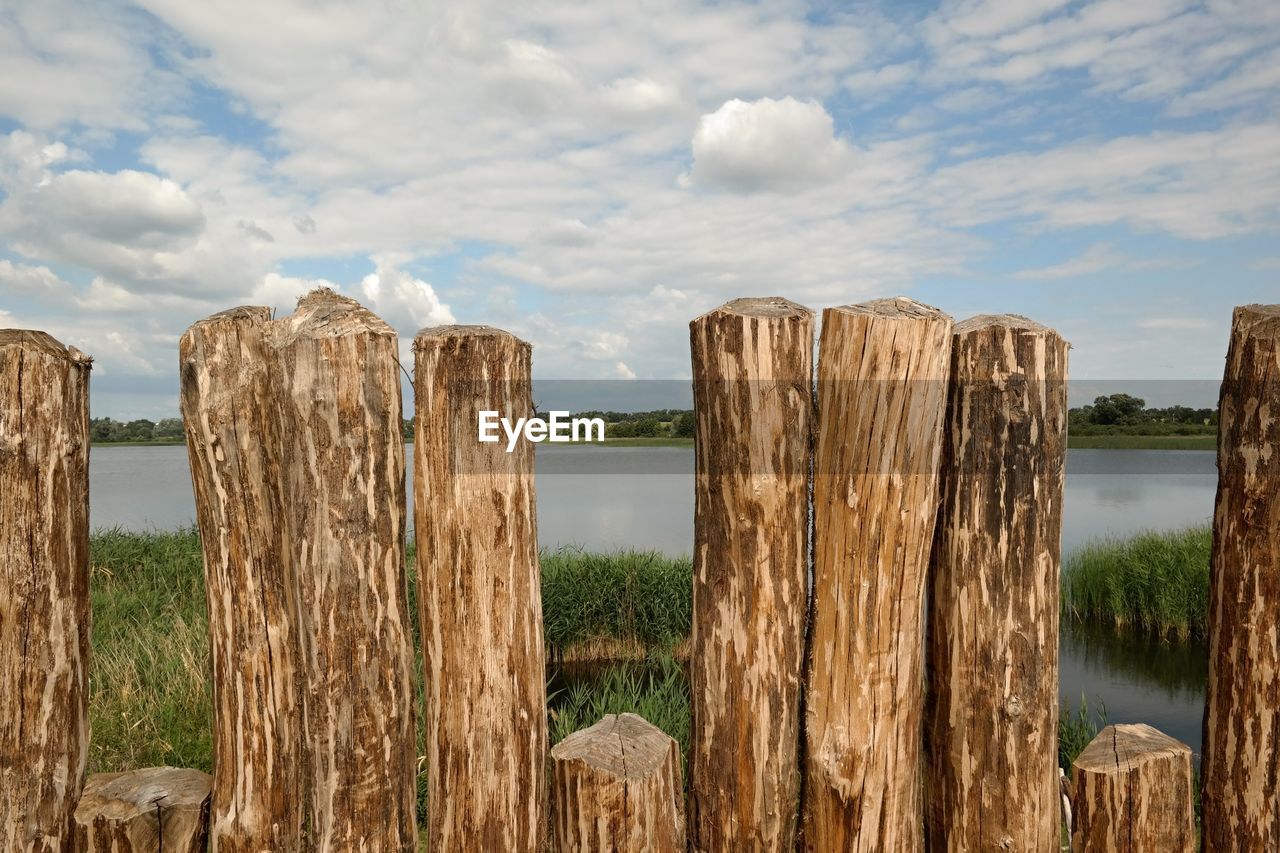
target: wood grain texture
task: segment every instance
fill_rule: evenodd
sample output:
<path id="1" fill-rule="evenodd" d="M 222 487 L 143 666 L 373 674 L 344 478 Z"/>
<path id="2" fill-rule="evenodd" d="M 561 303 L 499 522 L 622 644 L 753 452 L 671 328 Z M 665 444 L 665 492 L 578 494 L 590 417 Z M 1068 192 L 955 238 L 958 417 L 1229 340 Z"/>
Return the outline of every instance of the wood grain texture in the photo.
<path id="1" fill-rule="evenodd" d="M 824 312 L 818 368 L 819 411 L 814 472 L 814 588 L 805 720 L 803 843 L 809 851 L 916 851 L 923 842 L 921 735 L 923 704 L 923 610 L 926 576 L 938 502 L 938 478 L 953 322 L 946 314 L 903 297 L 829 309 Z"/>
<path id="2" fill-rule="evenodd" d="M 623 853 L 684 853 L 686 847 L 683 792 L 678 743 L 636 714 L 606 715 L 595 725 L 569 735 L 552 749 L 553 849 L 562 853 L 597 853 L 602 850 Z"/>
<path id="3" fill-rule="evenodd" d="M 415 522 L 425 678 L 425 732 L 428 768 L 428 849 L 527 851 L 541 850 L 547 836 L 545 661 L 536 530 L 533 445 L 521 440 L 510 454 L 503 443 L 479 443 L 477 435 L 478 411 L 492 410 L 512 419 L 532 415 L 530 346 L 507 333 L 490 327 L 450 326 L 424 330 L 415 337 Z"/>
<path id="4" fill-rule="evenodd" d="M 691 655 L 690 842 L 695 851 L 781 851 L 794 849 L 799 800 L 798 752 L 804 635 L 808 606 L 808 510 L 812 412 L 813 312 L 780 298 L 734 300 L 690 323 L 696 429 L 695 550 Z"/>
<path id="5" fill-rule="evenodd" d="M 83 795 L 75 812 L 77 853 L 203 853 L 206 849 L 212 777 L 199 771 L 166 767 L 155 767 L 120 773 L 93 774 L 86 782 Z"/>
<path id="6" fill-rule="evenodd" d="M 217 314 L 192 326 L 180 340 L 181 404 L 204 556 L 212 674 L 214 775 L 212 788 L 209 843 L 212 853 L 249 853 L 253 851 L 301 851 L 305 808 L 299 661 L 300 654 L 296 579 L 287 574 L 288 560 L 281 511 L 278 418 L 263 335 L 270 316 L 269 308 L 243 307 Z"/>
<path id="7" fill-rule="evenodd" d="M 397 336 L 387 324 L 352 300 L 322 288 L 303 297 L 293 315 L 268 324 L 265 341 L 274 369 L 274 394 L 279 406 L 280 464 L 285 492 L 283 526 L 290 568 L 297 581 L 302 670 L 303 744 L 307 767 L 309 844 L 323 851 L 409 851 L 415 849 L 415 737 L 411 643 L 404 558 L 405 521 L 404 450 Z"/>
<path id="8" fill-rule="evenodd" d="M 1208 634 L 1209 661 L 1202 762 L 1203 841 L 1206 852 L 1280 850 L 1280 305 L 1236 308 L 1221 393 L 1218 459 L 1219 472 L 1210 578 Z"/>
<path id="9" fill-rule="evenodd" d="M 1018 316 L 975 316 L 955 326 L 942 472 L 942 503 L 933 547 L 928 650 L 928 692 L 925 711 L 927 847 L 939 851 L 991 850 L 1058 851 L 1060 844 L 1060 804 L 1057 757 L 1060 548 L 1066 443 L 1068 345 L 1055 331 Z"/>
<path id="10" fill-rule="evenodd" d="M 90 611 L 88 579 L 88 406 L 90 359 L 76 349 L 66 347 L 43 332 L 0 329 L 0 850 L 16 853 L 60 853 L 71 849 L 72 815 L 83 784 L 89 734 L 87 714 Z"/>
<path id="11" fill-rule="evenodd" d="M 1106 726 L 1072 763 L 1073 821 L 1071 844 L 1074 853 L 1191 853 L 1197 849 L 1193 796 L 1192 755 L 1189 747 L 1145 724 Z"/>

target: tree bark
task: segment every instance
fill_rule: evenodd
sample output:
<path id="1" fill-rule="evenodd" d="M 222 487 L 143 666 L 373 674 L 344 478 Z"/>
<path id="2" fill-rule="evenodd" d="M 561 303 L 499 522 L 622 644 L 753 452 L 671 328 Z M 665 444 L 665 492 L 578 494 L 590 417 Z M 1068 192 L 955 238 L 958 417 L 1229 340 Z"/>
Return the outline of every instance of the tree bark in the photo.
<path id="1" fill-rule="evenodd" d="M 814 474 L 814 587 L 807 694 L 803 836 L 810 851 L 914 851 L 922 848 L 921 741 L 923 694 L 923 611 L 925 582 L 938 502 L 938 476 L 949 369 L 952 322 L 943 312 L 901 297 L 824 311 L 818 370 L 819 412 Z"/>
<path id="2" fill-rule="evenodd" d="M 1022 317 L 978 316 L 955 326 L 942 475 L 942 504 L 933 548 L 928 651 L 929 688 L 925 714 L 928 847 L 932 850 L 1058 851 L 1060 844 L 1060 804 L 1057 757 L 1060 548 L 1067 420 L 1067 344 L 1056 332 Z"/>
<path id="3" fill-rule="evenodd" d="M 591 727 L 569 735 L 552 749 L 554 848 L 562 853 L 595 853 L 602 850 L 623 853 L 683 853 L 686 849 L 679 747 L 674 740 L 636 714 L 607 715 Z"/>
<path id="4" fill-rule="evenodd" d="M 1217 491 L 1209 602 L 1209 662 L 1202 765 L 1203 838 L 1205 851 L 1280 850 L 1280 529 L 1280 305 L 1236 308 L 1220 400 Z"/>
<path id="5" fill-rule="evenodd" d="M 166 767 L 157 767 L 121 773 L 103 773 L 90 776 L 75 812 L 77 853 L 203 853 L 207 845 L 211 777 L 199 771 Z M 257 849 L 276 850 L 263 844 Z"/>
<path id="6" fill-rule="evenodd" d="M 388 325 L 354 301 L 321 288 L 300 299 L 295 315 L 269 324 L 265 340 L 277 369 L 275 394 L 280 407 L 281 469 L 285 493 L 283 526 L 290 569 L 297 580 L 302 669 L 303 737 L 308 776 L 310 845 L 319 850 L 415 850 L 415 737 L 411 646 L 404 561 L 405 507 L 402 413 L 396 334 Z"/>
<path id="7" fill-rule="evenodd" d="M 1193 799 L 1191 748 L 1149 726 L 1140 724 L 1106 726 L 1073 762 L 1073 809 L 1072 850 L 1078 853 L 1190 853 L 1197 849 Z"/>
<path id="8" fill-rule="evenodd" d="M 39 331 L 0 329 L 0 851 L 59 853 L 70 849 L 73 812 L 83 784 L 89 733 L 87 714 L 90 609 L 88 579 L 88 395 L 91 358 Z"/>
<path id="9" fill-rule="evenodd" d="M 243 307 L 217 314 L 192 326 L 180 339 L 181 405 L 204 555 L 212 671 L 214 768 L 210 820 L 210 849 L 216 853 L 302 850 L 305 803 L 298 659 L 300 655 L 296 579 L 288 575 L 281 507 L 277 415 L 263 338 L 270 309 Z"/>
<path id="10" fill-rule="evenodd" d="M 793 850 L 800 782 L 798 760 L 800 697 L 808 587 L 808 505 L 812 407 L 813 313 L 808 309 L 780 298 L 735 300 L 691 322 L 697 461 L 691 673 L 690 840 L 694 851 Z"/>
<path id="11" fill-rule="evenodd" d="M 504 444 L 477 441 L 478 412 L 489 409 L 511 418 L 531 416 L 530 346 L 509 334 L 489 327 L 451 326 L 424 330 L 415 338 L 415 520 L 425 680 L 430 850 L 534 851 L 545 842 L 547 826 L 545 663 L 536 530 L 533 445 L 521 440 L 509 454 Z"/>

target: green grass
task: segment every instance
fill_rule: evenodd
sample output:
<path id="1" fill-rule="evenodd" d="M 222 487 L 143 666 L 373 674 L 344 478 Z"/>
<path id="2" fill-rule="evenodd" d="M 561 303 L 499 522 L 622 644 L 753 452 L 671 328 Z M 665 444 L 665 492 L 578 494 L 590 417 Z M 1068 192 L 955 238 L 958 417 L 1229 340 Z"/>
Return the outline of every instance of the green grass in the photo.
<path id="1" fill-rule="evenodd" d="M 670 436 L 662 436 L 658 437 L 608 437 L 602 442 L 579 442 L 562 445 L 569 447 L 590 447 L 594 448 L 627 447 L 685 447 L 692 448 L 694 444 L 694 439 Z"/>
<path id="2" fill-rule="evenodd" d="M 1068 433 L 1068 447 L 1075 449 L 1116 449 L 1217 450 L 1217 436 L 1213 434 L 1205 435 L 1132 435 L 1124 434 L 1080 435 Z"/>
<path id="3" fill-rule="evenodd" d="M 1108 622 L 1120 627 L 1140 629 L 1164 635 L 1203 636 L 1206 626 L 1212 532 L 1208 525 L 1174 532 L 1149 532 L 1128 539 L 1094 541 L 1075 551 L 1066 561 L 1063 572 L 1062 606 L 1065 614 L 1076 618 Z"/>
<path id="4" fill-rule="evenodd" d="M 1091 711 L 1085 697 L 1081 696 L 1080 704 L 1074 711 L 1066 700 L 1060 701 L 1060 709 L 1058 743 L 1058 763 L 1070 776 L 1072 764 L 1081 751 L 1088 745 L 1107 724 L 1107 714 L 1105 705 L 1100 704 L 1098 711 Z"/>

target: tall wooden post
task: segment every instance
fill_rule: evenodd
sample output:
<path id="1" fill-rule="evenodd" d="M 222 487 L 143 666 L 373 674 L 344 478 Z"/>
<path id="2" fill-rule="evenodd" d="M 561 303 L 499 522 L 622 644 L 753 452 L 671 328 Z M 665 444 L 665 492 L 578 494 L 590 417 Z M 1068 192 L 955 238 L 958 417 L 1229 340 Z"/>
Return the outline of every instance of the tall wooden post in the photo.
<path id="1" fill-rule="evenodd" d="M 416 843 L 414 781 L 416 756 L 411 645 L 404 560 L 405 500 L 401 397 L 396 334 L 388 325 L 354 301 L 322 288 L 302 298 L 294 315 L 271 323 L 265 340 L 277 365 L 276 392 L 280 410 L 281 472 L 286 494 L 283 517 L 291 571 L 297 579 L 302 651 L 303 735 L 308 772 L 310 841 L 318 850 L 414 850 Z"/>
<path id="2" fill-rule="evenodd" d="M 695 538 L 691 671 L 690 836 L 697 851 L 790 850 L 794 847 L 799 791 L 798 749 L 801 684 L 808 585 L 808 503 L 812 408 L 813 313 L 808 309 L 780 298 L 734 300 L 690 323 L 697 447 Z"/>
<path id="3" fill-rule="evenodd" d="M 1077 757 L 1072 768 L 1073 807 L 1072 850 L 1078 853 L 1191 853 L 1197 849 L 1193 796 L 1192 757 L 1189 747 L 1149 726 L 1140 724 L 1106 726 Z"/>
<path id="4" fill-rule="evenodd" d="M 1060 546 L 1066 443 L 1068 344 L 1052 330 L 1019 316 L 977 316 L 955 326 L 942 475 L 942 504 L 933 548 L 928 651 L 929 690 L 925 718 L 928 847 L 932 850 L 992 850 L 1057 851 L 1060 845 L 1057 749 Z"/>
<path id="5" fill-rule="evenodd" d="M 59 853 L 70 848 L 74 810 L 82 789 L 89 735 L 87 714 L 89 634 L 88 539 L 88 401 L 90 358 L 39 331 L 0 329 L 0 850 L 35 853 Z"/>
<path id="6" fill-rule="evenodd" d="M 214 769 L 210 810 L 210 849 L 216 853 L 249 853 L 262 850 L 295 851 L 302 849 L 305 806 L 299 677 L 300 631 L 297 622 L 296 579 L 286 575 L 287 544 L 281 518 L 277 410 L 262 336 L 271 314 L 268 308 L 239 307 L 193 324 L 180 340 L 181 406 L 204 556 L 212 676 Z"/>
<path id="7" fill-rule="evenodd" d="M 602 851 L 629 853 L 685 853 L 684 802 L 678 743 L 635 713 L 606 716 L 591 727 L 569 735 L 552 749 L 553 849 L 562 853 L 596 853 Z"/>
<path id="8" fill-rule="evenodd" d="M 507 333 L 490 327 L 452 326 L 422 330 L 415 339 L 415 521 L 425 681 L 430 850 L 536 851 L 544 844 L 547 813 L 545 663 L 536 530 L 533 445 L 522 441 L 508 454 L 505 444 L 478 442 L 478 413 L 487 409 L 513 419 L 532 415 L 529 345 Z"/>
<path id="9" fill-rule="evenodd" d="M 825 310 L 818 367 L 819 412 L 814 474 L 814 588 L 807 695 L 803 833 L 809 851 L 913 851 L 922 848 L 921 733 L 923 703 L 923 611 L 926 574 L 938 502 L 938 475 L 950 358 L 952 322 L 947 314 L 903 297 Z"/>
<path id="10" fill-rule="evenodd" d="M 1253 305 L 1236 308 L 1220 399 L 1218 459 L 1219 474 L 1210 578 L 1208 638 L 1209 660 L 1202 766 L 1203 841 L 1205 851 L 1280 850 L 1280 663 L 1280 305 Z"/>

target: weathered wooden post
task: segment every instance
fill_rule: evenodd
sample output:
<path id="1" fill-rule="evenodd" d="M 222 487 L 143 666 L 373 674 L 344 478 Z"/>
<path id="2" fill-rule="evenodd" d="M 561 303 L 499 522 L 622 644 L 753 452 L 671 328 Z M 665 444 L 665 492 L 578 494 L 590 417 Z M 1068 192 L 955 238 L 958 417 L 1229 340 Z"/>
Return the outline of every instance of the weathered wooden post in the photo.
<path id="1" fill-rule="evenodd" d="M 799 794 L 798 739 L 808 580 L 808 504 L 812 409 L 813 315 L 810 310 L 781 298 L 737 299 L 690 322 L 697 443 L 695 538 L 691 670 L 690 831 L 692 847 L 697 851 L 791 850 L 794 846 Z"/>
<path id="2" fill-rule="evenodd" d="M 530 346 L 501 330 L 479 326 L 449 326 L 422 330 L 415 339 L 415 522 L 425 682 L 430 850 L 535 851 L 544 844 L 547 811 L 545 665 L 535 511 L 533 445 L 521 441 L 509 454 L 504 444 L 478 442 L 478 412 L 488 410 L 513 419 L 532 415 Z"/>
<path id="3" fill-rule="evenodd" d="M 217 314 L 192 326 L 180 340 L 181 405 L 204 555 L 212 672 L 214 769 L 210 814 L 210 848 L 217 853 L 264 850 L 297 851 L 303 846 L 304 784 L 301 699 L 298 688 L 300 654 L 296 580 L 286 574 L 287 546 L 281 518 L 277 410 L 263 334 L 271 314 L 268 308 L 242 307 Z"/>
<path id="4" fill-rule="evenodd" d="M 684 853 L 686 849 L 683 793 L 678 743 L 636 714 L 606 715 L 595 725 L 569 735 L 551 750 L 554 849 L 563 853 L 595 853 L 600 850 L 627 853 Z"/>
<path id="5" fill-rule="evenodd" d="M 945 313 L 903 297 L 825 310 L 818 366 L 819 412 L 814 474 L 814 589 L 807 693 L 803 833 L 808 851 L 920 850 L 923 838 L 921 735 L 923 704 L 923 608 L 926 576 L 938 502 L 938 476 L 949 369 L 952 323 Z"/>
<path id="6" fill-rule="evenodd" d="M 925 712 L 927 846 L 932 850 L 989 850 L 1058 851 L 1060 844 L 1060 804 L 1057 757 L 1060 540 L 1066 445 L 1068 344 L 1052 330 L 1019 316 L 977 316 L 955 326 L 942 473 L 942 503 L 933 547 L 928 650 L 929 689 Z"/>
<path id="7" fill-rule="evenodd" d="M 1202 831 L 1205 851 L 1280 850 L 1280 630 L 1280 305 L 1236 307 L 1220 400 L 1218 455 L 1219 474 L 1211 567 L 1208 628 L 1209 660 L 1202 765 Z"/>
<path id="8" fill-rule="evenodd" d="M 413 850 L 416 844 L 414 780 L 416 756 L 411 645 L 404 560 L 405 500 L 401 397 L 396 333 L 385 322 L 352 300 L 322 288 L 302 297 L 294 314 L 268 325 L 265 342 L 271 353 L 279 418 L 281 476 L 285 492 L 281 525 L 289 550 L 289 570 L 296 579 L 302 638 L 303 737 L 307 768 L 310 843 L 318 850 Z"/>
<path id="9" fill-rule="evenodd" d="M 74 850 L 78 853 L 204 853 L 207 845 L 211 777 L 199 771 L 166 767 L 158 767 L 119 773 L 103 773 L 90 776 L 75 812 L 76 829 Z M 254 849 L 280 850 L 264 845 Z"/>
<path id="10" fill-rule="evenodd" d="M 88 539 L 88 401 L 90 358 L 39 331 L 0 329 L 0 851 L 58 853 L 69 848 L 75 807 L 83 784 L 89 733 L 87 714 L 89 634 Z"/>
<path id="11" fill-rule="evenodd" d="M 1197 849 L 1193 796 L 1191 748 L 1145 724 L 1106 726 L 1073 762 L 1073 823 L 1071 845 L 1075 853 L 1190 853 Z"/>

